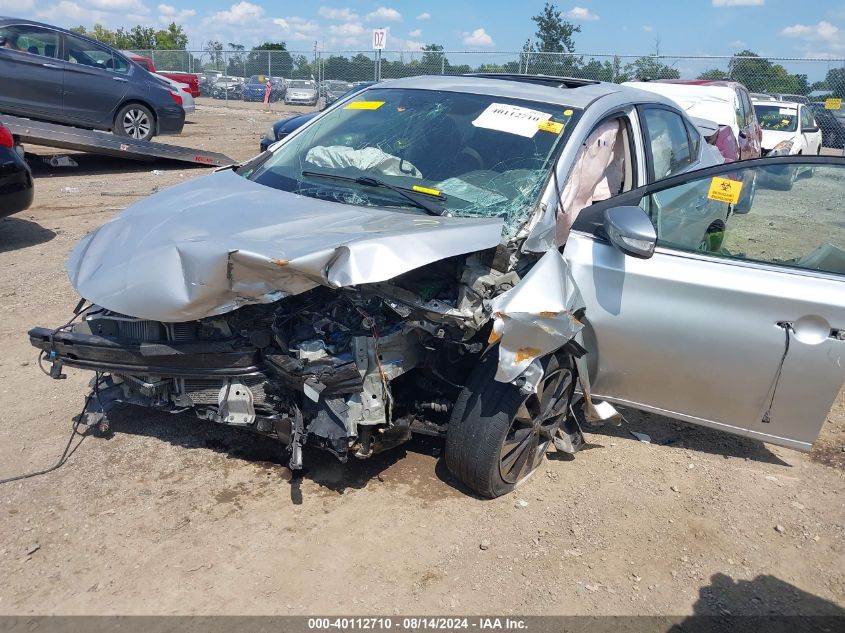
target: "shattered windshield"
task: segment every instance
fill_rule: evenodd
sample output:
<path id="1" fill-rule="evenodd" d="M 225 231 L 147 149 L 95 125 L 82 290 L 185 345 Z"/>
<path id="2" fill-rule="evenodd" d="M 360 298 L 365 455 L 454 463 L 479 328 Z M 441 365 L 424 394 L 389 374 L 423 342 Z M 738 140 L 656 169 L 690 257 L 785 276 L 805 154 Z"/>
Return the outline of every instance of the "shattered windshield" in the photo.
<path id="1" fill-rule="evenodd" d="M 507 233 L 513 235 L 528 218 L 550 171 L 550 167 L 576 109 L 565 106 L 486 95 L 440 91 L 375 88 L 363 91 L 340 107 L 330 110 L 274 151 L 266 160 L 244 166 L 238 173 L 260 184 L 303 195 L 355 205 L 416 209 L 420 207 L 443 216 L 504 218 Z"/>

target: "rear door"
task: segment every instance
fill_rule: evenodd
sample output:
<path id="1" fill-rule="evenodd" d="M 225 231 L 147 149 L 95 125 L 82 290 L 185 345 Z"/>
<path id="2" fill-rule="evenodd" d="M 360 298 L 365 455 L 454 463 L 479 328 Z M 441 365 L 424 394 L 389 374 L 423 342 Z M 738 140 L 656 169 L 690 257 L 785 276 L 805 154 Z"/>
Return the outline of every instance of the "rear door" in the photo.
<path id="1" fill-rule="evenodd" d="M 0 108 L 7 113 L 48 118 L 61 117 L 61 98 L 63 86 L 63 67 L 58 59 L 59 45 L 59 34 L 55 31 L 41 27 L 22 24 L 0 26 L 0 38 L 5 38 L 5 44 L 0 47 Z"/>
<path id="2" fill-rule="evenodd" d="M 108 48 L 77 36 L 63 34 L 64 45 L 63 62 L 65 73 L 65 88 L 63 98 L 63 110 L 66 117 L 98 127 L 111 127 L 117 108 L 122 102 L 128 88 L 132 67 L 124 57 L 115 54 Z"/>
<path id="3" fill-rule="evenodd" d="M 790 156 L 719 166 L 675 176 L 586 208 L 574 225 L 563 252 L 586 305 L 584 337 L 593 397 L 799 449 L 810 449 L 845 379 L 845 206 L 830 202 L 841 198 L 845 171 L 845 158 Z M 648 212 L 657 232 L 657 249 L 649 260 L 625 256 L 608 242 L 602 228 L 604 211 L 611 206 L 637 205 Z M 699 206 L 721 204 L 727 227 L 716 249 L 705 237 L 707 227 L 701 222 Z M 748 214 L 735 215 L 728 200 L 743 182 L 756 181 L 757 191 Z M 789 191 L 778 190 L 786 169 L 803 174 Z M 690 193 L 702 195 L 701 205 L 691 204 Z M 670 214 L 672 234 L 665 229 Z"/>
<path id="4" fill-rule="evenodd" d="M 760 157 L 762 153 L 762 130 L 759 125 L 749 94 L 742 88 L 737 88 L 736 91 L 742 113 L 742 117 L 740 125 L 740 135 L 738 140 L 740 148 L 740 160 L 746 160 Z"/>

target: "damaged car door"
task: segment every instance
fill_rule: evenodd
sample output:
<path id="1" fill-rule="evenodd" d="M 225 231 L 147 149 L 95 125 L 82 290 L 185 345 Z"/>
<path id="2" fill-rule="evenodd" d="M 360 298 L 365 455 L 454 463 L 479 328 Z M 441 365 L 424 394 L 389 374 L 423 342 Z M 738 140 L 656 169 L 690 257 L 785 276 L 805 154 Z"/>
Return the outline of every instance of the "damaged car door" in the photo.
<path id="1" fill-rule="evenodd" d="M 564 253 L 586 307 L 582 337 L 592 399 L 602 399 L 769 442 L 809 451 L 845 379 L 845 228 L 842 205 L 845 159 L 796 156 L 748 161 L 739 171 L 735 165 L 724 165 L 672 177 L 586 208 L 573 226 Z M 804 175 L 789 192 L 759 188 L 749 214 L 733 215 L 743 182 L 770 182 L 786 170 L 799 170 Z M 728 224 L 718 249 L 705 248 L 699 208 L 722 205 Z M 614 231 L 613 220 L 647 216 L 656 232 L 656 248 L 635 251 L 650 238 L 625 236 Z M 684 205 L 673 205 L 678 190 L 685 192 Z M 689 192 L 698 192 L 700 205 L 689 204 Z"/>

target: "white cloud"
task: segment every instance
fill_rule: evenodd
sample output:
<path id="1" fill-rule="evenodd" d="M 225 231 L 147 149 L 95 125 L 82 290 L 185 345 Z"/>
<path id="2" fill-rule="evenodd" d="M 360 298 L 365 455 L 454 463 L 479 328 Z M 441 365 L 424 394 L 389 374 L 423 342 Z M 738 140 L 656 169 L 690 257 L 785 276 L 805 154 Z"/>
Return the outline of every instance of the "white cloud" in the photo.
<path id="1" fill-rule="evenodd" d="M 345 22 L 354 22 L 359 20 L 359 16 L 349 8 L 332 8 L 323 6 L 318 9 L 318 14 L 325 19 L 342 21 Z"/>
<path id="2" fill-rule="evenodd" d="M 416 29 L 414 30 L 409 32 L 408 36 L 418 38 L 422 36 L 423 32 L 422 29 Z"/>
<path id="3" fill-rule="evenodd" d="M 425 12 L 420 14 L 415 18 L 418 20 L 427 20 L 431 19 L 431 14 L 427 12 Z"/>
<path id="4" fill-rule="evenodd" d="M 196 15 L 196 11 L 192 9 L 186 9 L 180 10 L 171 5 L 163 4 L 159 4 L 157 8 L 159 15 L 159 21 L 163 24 L 168 24 L 173 22 L 180 24 Z"/>
<path id="5" fill-rule="evenodd" d="M 242 1 L 237 4 L 232 4 L 229 10 L 221 11 L 216 12 L 204 20 L 205 24 L 213 25 L 242 26 L 254 23 L 263 18 L 265 11 L 261 6 L 244 1 Z"/>
<path id="6" fill-rule="evenodd" d="M 374 11 L 368 14 L 366 17 L 368 21 L 397 22 L 402 20 L 401 13 L 395 9 L 387 7 L 381 6 Z"/>
<path id="7" fill-rule="evenodd" d="M 786 37 L 802 40 L 806 43 L 803 48 L 809 49 L 805 52 L 810 56 L 810 48 L 814 49 L 812 57 L 829 57 L 832 52 L 840 53 L 845 52 L 845 31 L 826 21 L 821 21 L 813 25 L 797 24 L 784 28 L 780 34 Z M 815 52 L 818 46 L 822 46 L 825 50 Z"/>
<path id="8" fill-rule="evenodd" d="M 287 39 L 297 41 L 314 40 L 323 30 L 320 24 L 300 17 L 293 16 L 285 18 L 275 18 L 271 21 L 280 28 L 280 35 Z M 264 30 L 263 26 L 259 26 L 263 38 Z"/>
<path id="9" fill-rule="evenodd" d="M 34 9 L 35 4 L 34 0 L 0 0 L 0 10 L 12 12 L 11 10 L 18 12 L 29 11 Z"/>
<path id="10" fill-rule="evenodd" d="M 475 46 L 486 47 L 493 46 L 494 42 L 491 36 L 486 31 L 484 28 L 479 28 L 469 33 L 463 33 L 463 43 L 470 46 Z"/>
<path id="11" fill-rule="evenodd" d="M 86 0 L 85 4 L 94 9 L 100 9 L 106 11 L 116 11 L 142 13 L 144 14 L 149 12 L 149 9 L 145 6 L 141 0 Z"/>
<path id="12" fill-rule="evenodd" d="M 764 5 L 765 0 L 712 0 L 712 6 L 718 8 L 736 6 L 760 6 Z"/>
<path id="13" fill-rule="evenodd" d="M 364 28 L 362 24 L 358 22 L 349 22 L 342 24 L 329 26 L 329 33 L 336 36 L 343 37 L 352 37 L 362 35 L 364 32 Z"/>
<path id="14" fill-rule="evenodd" d="M 62 0 L 56 4 L 36 11 L 36 16 L 52 23 L 69 23 L 91 25 L 98 23 L 108 24 L 107 13 L 99 10 L 94 10 L 82 7 L 77 3 L 70 0 Z"/>
<path id="15" fill-rule="evenodd" d="M 569 11 L 565 12 L 565 17 L 576 20 L 583 21 L 595 21 L 600 19 L 599 16 L 589 11 L 589 9 L 583 7 L 575 6 Z"/>
<path id="16" fill-rule="evenodd" d="M 644 32 L 651 32 L 653 31 L 653 27 L 650 25 L 644 25 L 642 28 Z"/>

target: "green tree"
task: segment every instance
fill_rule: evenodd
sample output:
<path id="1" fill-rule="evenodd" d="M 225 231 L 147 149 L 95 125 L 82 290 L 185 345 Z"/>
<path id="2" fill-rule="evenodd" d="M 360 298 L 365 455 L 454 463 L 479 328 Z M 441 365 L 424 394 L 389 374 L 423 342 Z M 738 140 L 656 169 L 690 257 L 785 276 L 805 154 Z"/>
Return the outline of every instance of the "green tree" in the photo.
<path id="1" fill-rule="evenodd" d="M 728 73 L 719 69 L 710 69 L 701 73 L 697 78 L 699 80 L 718 81 L 727 80 L 731 79 Z"/>
<path id="2" fill-rule="evenodd" d="M 293 60 L 287 49 L 285 42 L 265 42 L 248 52 L 246 59 L 246 66 L 248 74 L 269 74 L 274 77 L 291 77 L 293 69 Z"/>
<path id="3" fill-rule="evenodd" d="M 841 98 L 845 97 L 845 68 L 831 68 L 827 73 L 822 86 L 814 87 L 816 89 L 831 91 L 832 95 L 830 96 Z"/>
<path id="4" fill-rule="evenodd" d="M 729 63 L 729 75 L 732 80 L 742 83 L 750 92 L 768 92 L 798 94 L 806 94 L 810 89 L 806 74 L 790 74 L 782 65 L 773 63 L 749 50 L 743 50 L 733 56 Z"/>
<path id="5" fill-rule="evenodd" d="M 537 28 L 534 40 L 528 39 L 523 47 L 524 57 L 526 61 L 526 72 L 537 72 L 562 75 L 574 75 L 582 60 L 572 54 L 575 50 L 574 34 L 582 32 L 580 26 L 574 25 L 564 19 L 561 12 L 554 3 L 547 2 L 541 13 L 531 17 Z"/>
<path id="6" fill-rule="evenodd" d="M 652 55 L 638 58 L 631 63 L 625 66 L 625 72 L 635 80 L 639 81 L 643 81 L 663 79 L 680 79 L 680 72 L 674 68 L 661 62 L 659 57 Z"/>

